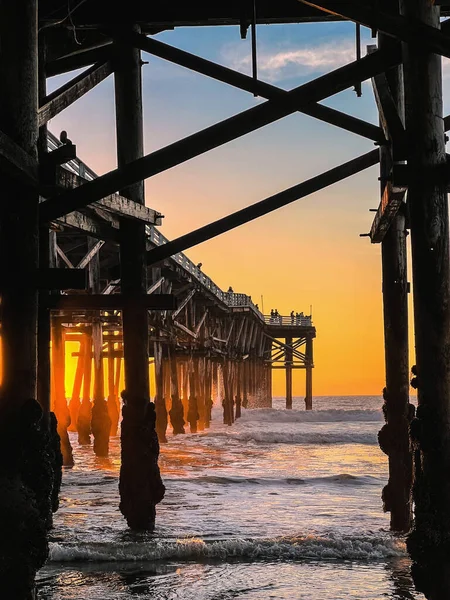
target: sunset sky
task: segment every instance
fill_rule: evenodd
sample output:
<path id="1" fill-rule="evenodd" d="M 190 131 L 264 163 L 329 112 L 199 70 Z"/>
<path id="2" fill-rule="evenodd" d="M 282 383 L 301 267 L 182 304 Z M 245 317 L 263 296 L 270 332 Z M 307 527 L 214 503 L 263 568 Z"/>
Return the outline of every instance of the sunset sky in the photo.
<path id="1" fill-rule="evenodd" d="M 203 262 L 203 270 L 224 290 L 231 285 L 235 291 L 248 294 L 268 312 L 273 308 L 286 315 L 292 310 L 308 313 L 311 304 L 317 332 L 313 386 L 314 395 L 379 394 L 384 384 L 380 246 L 358 236 L 369 231 L 373 216 L 368 210 L 379 206 L 378 166 L 186 252 L 194 262 Z M 146 204 L 166 215 L 161 231 L 170 239 L 298 183 L 374 148 L 372 142 L 299 114 L 291 116 L 146 181 Z M 248 94 L 145 54 L 142 59 L 150 61 L 143 69 L 145 132 L 145 152 L 151 152 L 263 101 Z M 259 78 L 288 90 L 355 59 L 353 23 L 258 26 Z M 113 81 L 112 76 L 52 121 L 49 129 L 57 135 L 64 128 L 77 146 L 78 156 L 100 175 L 116 167 Z M 251 73 L 250 40 L 241 40 L 238 27 L 180 29 L 160 34 L 155 38 L 246 73 Z M 365 82 L 361 99 L 351 90 L 338 95 L 325 103 L 376 124 L 377 115 L 370 85 Z M 274 372 L 274 395 L 284 394 L 284 373 Z M 296 372 L 293 395 L 304 395 L 304 372 Z M 68 77 L 51 79 L 49 92 L 60 85 Z M 363 45 L 374 43 L 368 30 L 363 28 Z"/>

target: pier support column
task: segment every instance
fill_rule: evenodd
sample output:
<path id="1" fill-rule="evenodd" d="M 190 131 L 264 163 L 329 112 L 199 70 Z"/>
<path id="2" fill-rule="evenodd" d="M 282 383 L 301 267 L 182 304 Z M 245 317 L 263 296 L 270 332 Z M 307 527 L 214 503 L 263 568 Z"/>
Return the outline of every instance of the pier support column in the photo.
<path id="1" fill-rule="evenodd" d="M 122 312 L 123 324 L 125 387 L 121 439 L 122 458 L 119 487 L 121 498 L 120 509 L 132 529 L 153 531 L 155 522 L 155 505 L 163 499 L 165 489 L 162 483 L 158 463 L 159 445 L 155 427 L 156 418 L 155 405 L 150 401 L 148 354 L 148 310 L 137 303 L 133 307 L 133 299 L 147 293 L 146 236 L 144 223 L 121 219 L 120 230 L 121 289 L 122 296 L 128 301 Z M 139 50 L 116 42 L 114 55 L 117 146 L 118 168 L 143 156 L 143 132 L 141 58 Z M 122 195 L 141 204 L 145 204 L 143 181 L 120 190 Z M 140 32 L 139 26 L 129 26 L 133 32 Z"/>
<path id="2" fill-rule="evenodd" d="M 189 376 L 189 401 L 188 416 L 188 420 L 190 427 L 190 433 L 197 433 L 197 424 L 199 416 L 198 413 L 197 400 L 196 393 L 197 387 L 196 383 L 195 366 L 195 359 L 190 359 L 189 364 L 188 370 Z"/>
<path id="3" fill-rule="evenodd" d="M 93 322 L 92 328 L 93 332 L 93 347 L 94 369 L 94 383 L 91 427 L 94 439 L 93 448 L 96 455 L 100 457 L 107 457 L 109 453 L 109 438 L 111 427 L 111 421 L 108 412 L 107 403 L 105 399 L 104 380 L 104 369 L 102 353 L 102 325 L 99 319 L 97 322 Z"/>
<path id="4" fill-rule="evenodd" d="M 63 457 L 63 466 L 70 467 L 74 465 L 72 450 L 67 430 L 70 423 L 70 416 L 65 391 L 65 350 L 64 333 L 62 327 L 60 317 L 54 317 L 51 324 L 52 342 L 52 356 L 53 402 L 54 410 L 57 420 L 57 430 L 61 440 L 61 449 Z"/>
<path id="5" fill-rule="evenodd" d="M 379 440 L 382 450 L 388 455 L 389 465 L 389 480 L 383 491 L 383 501 L 385 510 L 390 512 L 390 526 L 393 531 L 406 532 L 410 529 L 412 518 L 412 485 L 413 477 L 412 454 L 409 433 L 411 414 L 409 397 L 408 301 L 407 260 L 405 212 L 401 209 L 391 224 L 381 244 L 383 305 L 385 353 L 386 387 L 383 394 L 385 401 L 383 407 L 386 422 L 379 434 Z M 392 68 L 385 74 L 400 118 L 404 121 L 404 108 L 403 68 L 401 66 Z M 380 147 L 380 179 L 382 196 L 393 166 L 393 144 L 396 140 L 391 140 L 391 144 Z M 379 33 L 378 49 L 388 52 L 395 50 L 398 41 Z M 382 0 L 385 9 L 395 9 L 395 0 Z"/>
<path id="6" fill-rule="evenodd" d="M 91 425 L 92 415 L 91 392 L 92 362 L 92 337 L 91 333 L 86 333 L 84 337 L 84 371 L 83 384 L 82 399 L 78 415 L 77 425 L 78 437 L 78 443 L 81 445 L 91 445 Z"/>
<path id="7" fill-rule="evenodd" d="M 77 431 L 77 424 L 81 401 L 81 392 L 83 377 L 85 358 L 85 340 L 83 337 L 80 342 L 79 351 L 72 392 L 71 398 L 69 402 L 70 424 L 68 430 L 73 432 Z"/>
<path id="8" fill-rule="evenodd" d="M 285 341 L 286 346 L 289 346 L 285 350 L 285 363 L 286 385 L 286 409 L 292 409 L 292 363 L 293 359 L 292 344 L 292 338 L 286 338 Z"/>
<path id="9" fill-rule="evenodd" d="M 235 409 L 235 418 L 237 419 L 241 417 L 241 407 L 242 403 L 241 390 L 242 376 L 242 372 L 243 362 L 236 362 L 236 386 Z"/>
<path id="10" fill-rule="evenodd" d="M 160 443 L 167 443 L 167 439 L 166 434 L 168 422 L 168 416 L 164 392 L 164 381 L 163 360 L 162 355 L 163 351 L 161 342 L 154 342 L 155 384 L 155 399 L 156 421 L 156 431 Z"/>
<path id="11" fill-rule="evenodd" d="M 172 350 L 169 358 L 170 364 L 171 399 L 170 418 L 174 435 L 185 433 L 184 427 L 185 423 L 184 418 L 184 409 L 180 398 L 179 387 L 178 373 L 176 356 Z"/>
<path id="12" fill-rule="evenodd" d="M 100 457 L 107 457 L 109 453 L 109 438 L 111 427 L 111 420 L 108 413 L 107 403 L 105 399 L 103 358 L 102 354 L 103 342 L 103 332 L 100 312 L 98 310 L 92 320 L 92 333 L 94 368 L 94 383 L 91 427 L 94 439 L 93 446 L 94 453 Z M 89 289 L 94 293 L 100 293 L 100 259 L 98 251 L 89 263 Z M 94 239 L 88 237 L 88 251 L 96 244 Z"/>
<path id="13" fill-rule="evenodd" d="M 249 374 L 249 361 L 245 360 L 242 365 L 242 385 L 243 393 L 242 406 L 247 409 L 248 403 L 248 396 L 249 380 L 248 382 Z"/>
<path id="14" fill-rule="evenodd" d="M 213 404 L 212 395 L 212 362 L 209 357 L 205 359 L 205 382 L 204 391 L 205 403 L 205 428 L 209 428 L 212 415 L 212 408 Z"/>
<path id="15" fill-rule="evenodd" d="M 444 129 L 442 98 L 442 61 L 440 57 L 427 51 L 427 45 L 414 43 L 403 47 L 405 87 L 406 121 L 409 176 L 408 199 L 410 215 L 413 281 L 416 360 L 416 385 L 418 393 L 417 417 L 411 424 L 411 435 L 416 448 L 414 496 L 415 506 L 414 528 L 408 539 L 408 548 L 416 565 L 417 586 L 421 571 L 427 573 L 421 584 L 427 598 L 434 600 L 450 596 L 448 555 L 450 546 L 450 427 L 450 294 L 449 227 Z M 403 13 L 407 18 L 421 20 L 429 26 L 439 28 L 440 8 L 427 0 L 415 0 L 402 3 Z"/>
<path id="16" fill-rule="evenodd" d="M 11 178 L 2 170 L 1 175 L 0 232 L 0 268 L 2 283 L 1 307 L 2 311 L 2 349 L 3 377 L 0 393 L 0 528 L 3 533 L 0 542 L 0 587 L 3 596 L 17 600 L 27 600 L 34 596 L 34 579 L 36 571 L 44 564 L 48 554 L 47 532 L 49 515 L 43 507 L 42 495 L 51 496 L 52 482 L 44 478 L 45 457 L 48 451 L 47 423 L 43 423 L 41 407 L 37 403 L 37 353 L 38 297 L 35 274 L 38 264 L 38 212 L 39 196 L 36 188 L 28 188 L 24 180 Z M 33 0 L 0 3 L 0 130 L 33 159 L 37 160 L 38 118 L 38 43 L 37 2 Z"/>
<path id="17" fill-rule="evenodd" d="M 108 351 L 108 358 L 107 362 L 108 366 L 108 387 L 107 408 L 109 417 L 111 422 L 110 433 L 111 436 L 116 436 L 117 434 L 119 419 L 119 413 L 118 396 L 116 395 L 115 374 L 115 366 L 116 362 L 114 354 L 115 353 L 114 346 L 114 342 L 110 341 L 107 345 Z"/>
<path id="18" fill-rule="evenodd" d="M 182 393 L 183 415 L 185 423 L 189 422 L 188 421 L 189 401 L 189 384 L 188 365 L 188 361 L 184 360 L 180 366 L 182 377 Z"/>
<path id="19" fill-rule="evenodd" d="M 197 426 L 199 431 L 203 431 L 205 428 L 206 413 L 205 392 L 205 361 L 203 357 L 195 359 L 194 367 L 196 386 L 196 392 L 198 416 L 198 424 Z"/>
<path id="20" fill-rule="evenodd" d="M 312 379 L 313 357 L 313 338 L 309 336 L 306 339 L 306 348 L 305 352 L 306 356 L 306 382 L 305 405 L 305 410 L 312 410 Z"/>

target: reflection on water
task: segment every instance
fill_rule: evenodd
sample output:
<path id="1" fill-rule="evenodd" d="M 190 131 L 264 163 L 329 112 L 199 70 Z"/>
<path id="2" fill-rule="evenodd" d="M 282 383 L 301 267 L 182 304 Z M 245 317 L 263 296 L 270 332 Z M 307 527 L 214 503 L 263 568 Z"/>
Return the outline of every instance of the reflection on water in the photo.
<path id="1" fill-rule="evenodd" d="M 342 398 L 324 401 L 325 412 L 245 411 L 241 422 L 230 428 L 221 425 L 218 413 L 210 431 L 171 439 L 162 449 L 161 466 L 168 494 L 157 510 L 157 528 L 154 534 L 130 533 L 118 509 L 119 439 L 112 439 L 110 460 L 95 459 L 90 448 L 78 447 L 73 436 L 76 466 L 64 474 L 61 504 L 52 534 L 51 560 L 39 575 L 39 597 L 51 600 L 148 599 L 225 600 L 237 598 L 252 600 L 284 599 L 333 600 L 424 599 L 413 587 L 404 542 L 388 533 L 389 519 L 382 511 L 381 490 L 387 479 L 387 462 L 376 443 L 376 434 L 382 421 L 381 399 Z"/>

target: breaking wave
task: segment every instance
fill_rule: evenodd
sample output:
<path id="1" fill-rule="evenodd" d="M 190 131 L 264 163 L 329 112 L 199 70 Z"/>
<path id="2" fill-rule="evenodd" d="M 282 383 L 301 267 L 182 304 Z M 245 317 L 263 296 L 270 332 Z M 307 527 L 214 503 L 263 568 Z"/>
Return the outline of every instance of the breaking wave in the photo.
<path id="1" fill-rule="evenodd" d="M 380 479 L 372 476 L 356 476 L 345 473 L 321 477 L 296 478 L 298 477 L 282 478 L 231 476 L 202 476 L 193 478 L 185 479 L 177 477 L 172 480 L 178 483 L 226 485 L 255 485 L 268 486 L 297 485 L 326 484 L 353 485 L 380 485 Z M 167 481 L 172 481 L 171 477 L 164 479 Z"/>
<path id="2" fill-rule="evenodd" d="M 376 560 L 406 555 L 405 545 L 402 540 L 387 536 L 375 535 L 343 536 L 330 534 L 325 536 L 317 536 L 313 535 L 262 539 L 231 539 L 212 541 L 206 541 L 200 538 L 190 538 L 167 541 L 134 542 L 124 543 L 89 542 L 78 545 L 73 544 L 51 543 L 49 560 L 53 562 L 113 562 L 172 560 L 213 559 L 223 560 L 240 558 L 244 560 L 267 560 L 282 559 L 287 560 L 310 559 L 359 560 L 363 561 Z"/>
<path id="3" fill-rule="evenodd" d="M 303 432 L 281 431 L 247 430 L 239 431 L 235 430 L 202 434 L 205 436 L 226 437 L 241 442 L 253 442 L 267 444 L 285 444 L 308 445 L 355 444 L 372 445 L 377 444 L 377 434 L 374 432 L 319 432 L 309 431 Z"/>
<path id="4" fill-rule="evenodd" d="M 382 410 L 342 410 L 336 409 L 312 411 L 296 410 L 281 410 L 266 408 L 268 409 L 256 409 L 244 411 L 241 418 L 241 422 L 251 422 L 255 421 L 264 422 L 279 422 L 283 423 L 306 422 L 346 422 L 350 421 L 361 422 L 384 421 Z"/>

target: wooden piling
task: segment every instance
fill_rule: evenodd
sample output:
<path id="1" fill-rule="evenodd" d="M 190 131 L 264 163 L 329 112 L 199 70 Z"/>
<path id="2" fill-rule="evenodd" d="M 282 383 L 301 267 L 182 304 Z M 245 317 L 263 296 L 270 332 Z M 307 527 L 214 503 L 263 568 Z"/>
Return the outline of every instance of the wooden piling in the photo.
<path id="1" fill-rule="evenodd" d="M 100 457 L 107 457 L 109 453 L 109 439 L 111 428 L 111 420 L 108 413 L 107 403 L 105 399 L 103 358 L 102 357 L 103 339 L 102 322 L 100 312 L 97 311 L 92 320 L 93 365 L 94 371 L 94 381 L 91 428 L 94 440 L 93 445 L 93 449 L 96 455 Z M 91 259 L 88 266 L 89 282 L 89 290 L 93 293 L 100 293 L 100 264 L 99 251 Z M 88 251 L 92 249 L 95 245 L 96 241 L 88 237 Z"/>
<path id="2" fill-rule="evenodd" d="M 195 359 L 190 358 L 189 361 L 188 371 L 189 381 L 189 406 L 187 419 L 189 423 L 191 433 L 197 433 L 197 424 L 199 416 L 198 413 L 196 391 L 196 376 L 194 366 L 195 365 L 194 361 Z"/>
<path id="3" fill-rule="evenodd" d="M 174 435 L 185 433 L 184 427 L 185 423 L 184 418 L 184 409 L 180 398 L 179 387 L 178 373 L 176 355 L 172 352 L 169 359 L 170 363 L 171 400 L 170 418 Z"/>
<path id="4" fill-rule="evenodd" d="M 107 408 L 109 417 L 111 422 L 110 435 L 115 437 L 117 434 L 119 419 L 119 412 L 118 397 L 116 393 L 115 367 L 116 361 L 114 357 L 114 342 L 108 341 L 107 348 L 108 346 L 108 387 Z"/>
<path id="5" fill-rule="evenodd" d="M 160 443 L 166 443 L 167 441 L 166 433 L 168 421 L 168 417 L 166 403 L 164 395 L 164 384 L 163 361 L 162 355 L 163 351 L 161 342 L 155 342 L 154 345 L 155 383 L 155 399 L 156 421 L 156 430 L 158 437 Z"/>
<path id="6" fill-rule="evenodd" d="M 125 381 L 126 391 L 122 413 L 121 441 L 122 457 L 119 488 L 121 497 L 120 509 L 131 529 L 153 530 L 155 522 L 155 505 L 163 499 L 164 490 L 158 466 L 159 446 L 155 428 L 156 420 L 155 405 L 150 402 L 148 355 L 148 311 L 141 303 L 132 301 L 147 293 L 147 271 L 145 223 L 123 219 L 120 224 L 121 291 L 128 304 L 122 311 L 123 327 Z M 143 156 L 143 131 L 141 61 L 140 50 L 115 42 L 114 64 L 117 144 L 118 164 L 119 168 Z M 145 205 L 144 182 L 141 181 L 120 191 L 123 196 Z M 129 26 L 130 31 L 140 32 L 139 26 Z"/>
<path id="7" fill-rule="evenodd" d="M 305 401 L 305 410 L 312 410 L 312 376 L 313 354 L 313 339 L 311 336 L 307 336 L 306 341 L 306 347 L 305 351 L 306 357 L 306 381 L 305 388 L 306 386 Z"/>
<path id="8" fill-rule="evenodd" d="M 212 393 L 212 362 L 209 357 L 205 359 L 205 372 L 204 387 L 205 409 L 205 428 L 209 428 L 212 415 L 212 408 L 213 404 Z"/>
<path id="9" fill-rule="evenodd" d="M 85 359 L 85 338 L 83 337 L 80 342 L 79 353 L 75 374 L 71 398 L 69 402 L 70 424 L 68 430 L 73 432 L 77 431 L 77 424 L 81 401 L 81 391 L 84 371 Z"/>
<path id="10" fill-rule="evenodd" d="M 197 429 L 202 432 L 205 428 L 206 415 L 205 390 L 205 366 L 204 357 L 194 359 L 194 368 L 196 391 L 198 418 Z"/>
<path id="11" fill-rule="evenodd" d="M 70 468 L 74 463 L 72 450 L 67 430 L 70 423 L 70 416 L 65 391 L 65 351 L 64 334 L 61 323 L 60 318 L 56 317 L 52 319 L 51 327 L 52 341 L 52 351 L 51 355 L 52 365 L 53 389 L 54 393 L 53 404 L 54 410 L 57 420 L 57 430 L 61 440 L 61 449 L 63 457 L 63 465 Z"/>
<path id="12" fill-rule="evenodd" d="M 83 382 L 82 399 L 78 415 L 77 423 L 78 439 L 78 443 L 81 445 L 91 445 L 91 425 L 92 415 L 91 392 L 92 362 L 92 337 L 91 332 L 84 334 L 84 346 L 85 350 L 84 359 L 84 371 Z"/>
<path id="13" fill-rule="evenodd" d="M 450 436 L 449 432 L 450 414 L 450 296 L 449 223 L 446 172 L 446 161 L 442 98 L 442 66 L 440 57 L 428 51 L 425 44 L 410 43 L 403 47 L 405 87 L 406 121 L 409 179 L 408 198 L 411 232 L 416 362 L 418 402 L 417 417 L 411 424 L 411 433 L 417 448 L 417 458 L 415 466 L 416 481 L 414 487 L 415 515 L 413 532 L 409 536 L 408 547 L 414 559 L 425 560 L 432 564 L 440 553 L 447 553 L 450 546 L 450 485 L 447 475 L 450 471 Z M 419 20 L 432 27 L 439 28 L 439 7 L 427 0 L 402 3 L 402 13 L 408 18 Z M 430 599 L 448 597 L 449 589 L 439 595 L 427 595 Z"/>
<path id="14" fill-rule="evenodd" d="M 389 480 L 383 491 L 384 510 L 390 511 L 390 526 L 393 531 L 408 532 L 412 521 L 412 482 L 413 478 L 412 453 L 409 435 L 409 426 L 411 418 L 411 406 L 409 402 L 409 355 L 408 332 L 408 294 L 406 232 L 405 213 L 401 208 L 390 226 L 381 244 L 384 330 L 386 383 L 383 408 L 386 422 L 379 435 L 380 445 L 389 457 Z M 404 101 L 403 72 L 402 67 L 394 67 L 386 72 L 386 77 L 399 117 L 403 123 L 405 110 Z M 393 166 L 393 145 L 397 141 L 391 139 L 389 144 L 380 147 L 380 168 L 381 198 Z M 380 33 L 378 40 L 379 49 L 388 51 L 400 43 Z M 382 5 L 393 10 L 396 3 L 391 0 L 383 0 Z"/>
<path id="15" fill-rule="evenodd" d="M 292 343 L 292 337 L 286 337 L 285 340 L 286 347 L 285 350 L 285 364 L 286 386 L 286 409 L 292 409 L 292 364 L 293 360 Z"/>
<path id="16" fill-rule="evenodd" d="M 237 361 L 236 366 L 236 385 L 235 408 L 235 418 L 237 419 L 241 417 L 241 412 L 242 398 L 241 394 L 242 382 L 242 371 L 243 363 Z"/>

